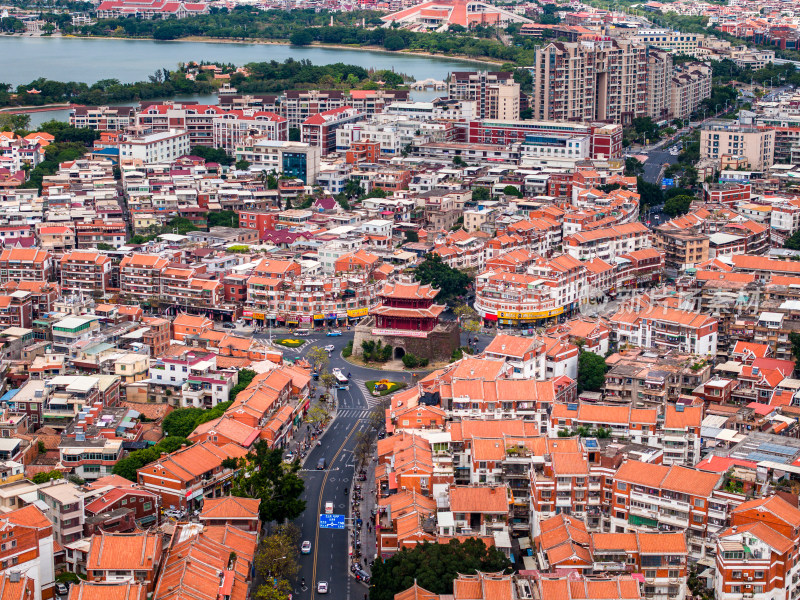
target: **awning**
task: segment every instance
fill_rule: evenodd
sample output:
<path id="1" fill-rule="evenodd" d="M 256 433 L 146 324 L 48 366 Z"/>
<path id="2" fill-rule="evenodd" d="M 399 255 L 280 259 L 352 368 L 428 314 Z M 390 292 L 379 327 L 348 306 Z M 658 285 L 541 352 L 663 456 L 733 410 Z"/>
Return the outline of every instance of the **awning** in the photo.
<path id="1" fill-rule="evenodd" d="M 486 314 L 484 317 L 485 320 L 490 321 L 497 321 L 498 319 L 497 315 Z"/>
<path id="2" fill-rule="evenodd" d="M 629 523 L 633 525 L 641 525 L 653 527 L 658 527 L 658 520 L 654 519 L 631 514 L 628 519 Z"/>
<path id="3" fill-rule="evenodd" d="M 389 476 L 389 489 L 392 490 L 396 490 L 397 486 L 396 473 L 390 473 Z"/>

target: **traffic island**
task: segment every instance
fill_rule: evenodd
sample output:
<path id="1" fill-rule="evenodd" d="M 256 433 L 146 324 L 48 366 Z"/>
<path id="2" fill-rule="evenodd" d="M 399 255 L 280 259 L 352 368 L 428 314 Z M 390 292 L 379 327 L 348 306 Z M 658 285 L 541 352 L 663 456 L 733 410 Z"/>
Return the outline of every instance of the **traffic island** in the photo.
<path id="1" fill-rule="evenodd" d="M 283 338 L 281 339 L 277 339 L 272 341 L 272 343 L 278 345 L 293 349 L 297 348 L 301 346 L 307 341 L 294 338 Z"/>
<path id="2" fill-rule="evenodd" d="M 398 391 L 406 387 L 406 382 L 400 381 L 391 381 L 385 379 L 377 381 L 367 381 L 365 384 L 367 391 L 374 396 L 378 396 L 382 397 Z"/>

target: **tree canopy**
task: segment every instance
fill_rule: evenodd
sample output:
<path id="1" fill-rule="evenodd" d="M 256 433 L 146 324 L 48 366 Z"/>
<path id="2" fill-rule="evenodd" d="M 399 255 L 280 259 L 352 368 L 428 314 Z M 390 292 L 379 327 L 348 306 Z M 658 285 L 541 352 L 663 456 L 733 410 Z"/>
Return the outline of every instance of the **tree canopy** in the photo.
<path id="1" fill-rule="evenodd" d="M 695 199 L 693 196 L 683 195 L 679 195 L 666 199 L 664 206 L 664 213 L 668 214 L 669 216 L 674 217 L 685 214 L 689 211 L 691 204 Z"/>
<path id="2" fill-rule="evenodd" d="M 442 261 L 440 256 L 436 254 L 428 254 L 423 262 L 416 268 L 415 275 L 417 280 L 424 284 L 429 284 L 440 290 L 436 298 L 438 302 L 447 302 L 465 293 L 467 286 L 470 282 L 470 277 L 465 273 L 451 267 Z"/>
<path id="3" fill-rule="evenodd" d="M 256 375 L 255 371 L 248 369 L 240 369 L 238 373 L 238 384 L 232 388 L 229 394 L 229 400 L 233 401 L 237 397 L 238 393 L 245 389 L 252 381 Z"/>
<path id="4" fill-rule="evenodd" d="M 180 448 L 182 444 L 191 445 L 190 441 L 183 437 L 167 437 L 155 445 L 148 448 L 132 452 L 126 457 L 118 461 L 114 466 L 112 472 L 131 481 L 137 481 L 137 470 L 142 467 L 158 459 L 162 453 L 170 453 L 175 451 Z"/>
<path id="5" fill-rule="evenodd" d="M 231 209 L 223 211 L 210 212 L 207 216 L 208 228 L 219 226 L 238 228 L 239 224 L 239 218 L 237 213 Z"/>
<path id="6" fill-rule="evenodd" d="M 304 490 L 304 482 L 299 475 L 300 463 L 296 460 L 289 464 L 283 461 L 283 449 L 270 449 L 266 441 L 260 440 L 247 456 L 240 460 L 240 472 L 233 482 L 232 495 L 240 497 L 260 498 L 259 510 L 260 517 L 264 522 L 290 520 L 299 516 L 305 510 L 306 502 L 300 498 Z"/>
<path id="7" fill-rule="evenodd" d="M 605 382 L 604 376 L 607 369 L 605 359 L 601 356 L 595 353 L 587 351 L 581 351 L 578 360 L 578 377 L 577 384 L 579 393 L 583 391 L 596 391 L 602 388 Z"/>
<path id="8" fill-rule="evenodd" d="M 162 425 L 162 429 L 168 436 L 185 437 L 189 436 L 198 425 L 221 417 L 230 405 L 230 401 L 219 404 L 211 409 L 193 408 L 178 408 L 169 413 L 164 419 Z"/>
<path id="9" fill-rule="evenodd" d="M 503 553 L 494 547 L 487 548 L 483 541 L 473 538 L 469 538 L 464 541 L 452 540 L 446 544 L 420 544 L 411 549 L 405 548 L 385 561 L 376 561 L 373 567 L 369 594 L 370 600 L 393 600 L 395 594 L 409 588 L 415 583 L 427 590 L 436 594 L 453 594 L 453 582 L 459 574 L 473 574 L 478 571 L 489 572 L 500 572 L 510 567 L 510 563 Z"/>
<path id="10" fill-rule="evenodd" d="M 785 240 L 784 244 L 784 248 L 795 250 L 800 250 L 800 230 L 793 233 L 790 237 Z"/>

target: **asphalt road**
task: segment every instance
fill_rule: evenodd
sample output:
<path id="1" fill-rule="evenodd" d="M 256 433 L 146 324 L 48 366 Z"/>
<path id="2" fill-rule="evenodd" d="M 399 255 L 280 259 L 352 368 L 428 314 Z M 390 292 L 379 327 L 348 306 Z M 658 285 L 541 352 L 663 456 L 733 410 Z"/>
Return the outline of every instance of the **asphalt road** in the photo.
<path id="1" fill-rule="evenodd" d="M 648 158 L 643 167 L 643 178 L 647 183 L 657 184 L 661 183 L 662 170 L 666 164 L 675 164 L 678 160 L 678 156 L 670 154 L 669 152 L 656 150 L 653 150 L 648 153 Z"/>

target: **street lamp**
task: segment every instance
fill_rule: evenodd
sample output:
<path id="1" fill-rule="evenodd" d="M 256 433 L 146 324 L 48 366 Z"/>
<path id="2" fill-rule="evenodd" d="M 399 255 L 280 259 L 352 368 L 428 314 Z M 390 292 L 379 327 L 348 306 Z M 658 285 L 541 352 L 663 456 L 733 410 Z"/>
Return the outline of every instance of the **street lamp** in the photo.
<path id="1" fill-rule="evenodd" d="M 718 102 L 715 106 L 715 115 L 718 115 L 719 111 L 718 112 L 718 108 L 720 105 Z"/>

